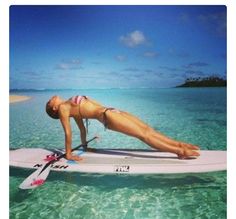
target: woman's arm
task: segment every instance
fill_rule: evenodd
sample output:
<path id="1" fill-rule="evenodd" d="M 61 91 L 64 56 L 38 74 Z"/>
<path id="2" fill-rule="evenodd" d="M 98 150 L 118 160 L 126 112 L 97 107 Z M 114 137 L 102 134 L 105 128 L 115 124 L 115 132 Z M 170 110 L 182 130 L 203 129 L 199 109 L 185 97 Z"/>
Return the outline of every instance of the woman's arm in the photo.
<path id="1" fill-rule="evenodd" d="M 71 160 L 77 161 L 81 161 L 83 159 L 78 156 L 74 155 L 72 155 L 72 147 L 71 149 L 72 141 L 72 135 L 70 123 L 69 116 L 65 117 L 67 116 L 60 116 L 60 120 L 62 124 L 64 130 L 65 136 L 65 141 L 66 155 L 66 159 Z"/>
<path id="2" fill-rule="evenodd" d="M 80 130 L 81 141 L 83 145 L 86 145 L 86 129 L 84 125 L 83 120 L 80 118 L 74 118 L 77 125 Z"/>
<path id="3" fill-rule="evenodd" d="M 63 104 L 59 106 L 59 110 L 58 111 L 60 120 L 64 130 L 65 136 L 65 141 L 66 155 L 66 159 L 71 160 L 79 161 L 83 158 L 78 157 L 80 156 L 72 155 L 72 147 L 71 149 L 72 141 L 72 135 L 70 121 L 70 106 L 65 104 L 65 105 Z M 87 135 L 83 135 L 85 139 L 83 143 L 86 144 L 86 136 Z M 84 133 L 86 134 L 86 132 Z"/>
<path id="4" fill-rule="evenodd" d="M 66 153 L 66 157 L 67 159 L 71 159 L 72 155 L 71 154 L 72 136 L 70 121 L 69 114 L 69 109 L 65 106 L 63 106 L 61 105 L 58 112 L 59 112 L 59 114 L 60 120 L 64 130 L 65 136 L 65 143 Z"/>

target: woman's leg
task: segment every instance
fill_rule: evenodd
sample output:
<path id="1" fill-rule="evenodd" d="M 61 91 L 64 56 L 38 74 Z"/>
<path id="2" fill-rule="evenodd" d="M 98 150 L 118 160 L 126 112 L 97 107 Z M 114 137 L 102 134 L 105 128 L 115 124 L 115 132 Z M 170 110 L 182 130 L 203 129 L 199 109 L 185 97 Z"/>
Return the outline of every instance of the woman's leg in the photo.
<path id="1" fill-rule="evenodd" d="M 107 111 L 106 114 L 108 126 L 109 129 L 123 133 L 137 138 L 152 147 L 159 150 L 173 153 L 177 154 L 180 158 L 185 158 L 191 156 L 196 156 L 200 155 L 198 153 L 187 148 L 178 147 L 166 141 L 166 137 L 164 135 L 160 135 L 154 131 L 154 130 L 137 118 L 131 115 L 124 112 L 117 112 Z"/>
<path id="2" fill-rule="evenodd" d="M 178 141 L 177 141 L 166 136 L 155 130 L 151 128 L 152 134 L 156 136 L 156 138 L 158 138 L 167 143 L 177 147 L 186 148 L 194 150 L 199 150 L 199 148 L 198 146 L 187 143 L 182 142 Z M 129 119 L 136 123 L 137 125 L 142 126 L 145 128 L 145 126 L 149 126 L 141 121 L 141 120 L 134 116 L 126 112 L 122 112 L 124 116 L 125 116 Z"/>

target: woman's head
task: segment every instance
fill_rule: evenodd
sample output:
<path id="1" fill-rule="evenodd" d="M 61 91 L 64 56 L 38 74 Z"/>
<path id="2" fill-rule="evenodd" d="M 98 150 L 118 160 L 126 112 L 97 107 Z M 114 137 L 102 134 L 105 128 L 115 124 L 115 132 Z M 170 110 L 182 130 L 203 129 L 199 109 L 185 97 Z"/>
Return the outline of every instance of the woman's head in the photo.
<path id="1" fill-rule="evenodd" d="M 59 96 L 54 96 L 47 102 L 46 107 L 46 111 L 49 116 L 54 119 L 59 119 L 58 108 L 60 101 L 61 103 L 61 98 L 60 100 Z"/>

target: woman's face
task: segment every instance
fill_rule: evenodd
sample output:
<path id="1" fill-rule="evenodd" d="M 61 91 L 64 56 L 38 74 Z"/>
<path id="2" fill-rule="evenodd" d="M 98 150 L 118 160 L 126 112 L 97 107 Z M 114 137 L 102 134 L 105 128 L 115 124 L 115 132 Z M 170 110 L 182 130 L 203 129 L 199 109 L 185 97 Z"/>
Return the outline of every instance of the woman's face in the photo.
<path id="1" fill-rule="evenodd" d="M 60 99 L 59 96 L 53 96 L 48 102 L 49 106 L 51 106 L 51 107 L 55 105 L 58 101 Z"/>

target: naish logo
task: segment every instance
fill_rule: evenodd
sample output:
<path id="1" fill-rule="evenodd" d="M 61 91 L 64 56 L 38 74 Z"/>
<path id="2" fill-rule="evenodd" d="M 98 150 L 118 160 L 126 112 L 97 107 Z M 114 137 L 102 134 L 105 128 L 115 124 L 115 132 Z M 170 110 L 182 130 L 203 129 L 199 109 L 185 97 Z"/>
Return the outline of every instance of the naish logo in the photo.
<path id="1" fill-rule="evenodd" d="M 53 165 L 52 163 L 51 168 L 56 169 L 66 169 L 70 166 L 68 165 Z M 37 168 L 38 168 L 42 166 L 44 164 L 36 164 L 32 167 Z"/>

